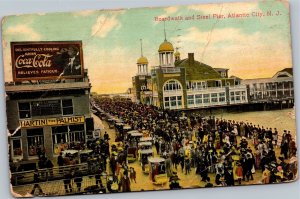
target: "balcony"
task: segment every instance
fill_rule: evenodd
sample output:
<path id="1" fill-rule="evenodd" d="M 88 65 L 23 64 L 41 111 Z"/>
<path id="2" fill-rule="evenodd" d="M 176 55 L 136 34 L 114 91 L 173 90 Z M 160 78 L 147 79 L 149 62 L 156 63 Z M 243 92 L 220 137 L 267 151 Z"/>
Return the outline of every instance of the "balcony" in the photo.
<path id="1" fill-rule="evenodd" d="M 180 73 L 181 72 L 180 68 L 175 68 L 171 67 L 173 68 L 162 68 L 162 72 L 165 74 L 169 74 Z"/>
<path id="2" fill-rule="evenodd" d="M 225 92 L 226 86 L 222 86 L 224 87 L 214 87 L 198 88 L 193 88 L 187 89 L 188 94 L 203 92 L 203 93 L 218 92 L 223 92 L 221 91 Z M 242 90 L 246 90 L 246 86 L 244 85 L 237 85 L 235 86 L 229 86 L 229 91 Z"/>
<path id="3" fill-rule="evenodd" d="M 22 84 L 16 85 L 12 83 L 6 83 L 5 88 L 5 89 L 7 93 L 20 92 L 32 92 L 39 91 L 58 90 L 62 90 L 81 89 L 87 89 L 91 88 L 91 87 L 90 83 L 86 81 L 87 82 L 71 82 L 59 83 L 39 84 Z"/>
<path id="4" fill-rule="evenodd" d="M 203 93 L 218 92 L 223 92 L 221 91 L 225 92 L 225 87 L 209 87 L 205 88 L 195 88 L 187 89 L 187 93 L 189 94 L 198 93 Z"/>

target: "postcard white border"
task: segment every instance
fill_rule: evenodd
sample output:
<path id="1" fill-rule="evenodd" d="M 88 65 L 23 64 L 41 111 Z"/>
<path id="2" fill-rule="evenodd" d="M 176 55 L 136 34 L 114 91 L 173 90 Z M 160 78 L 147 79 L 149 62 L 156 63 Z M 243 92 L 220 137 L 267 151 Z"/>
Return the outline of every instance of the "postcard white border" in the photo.
<path id="1" fill-rule="evenodd" d="M 285 184 L 260 186 L 232 187 L 205 189 L 200 189 L 173 191 L 163 191 L 139 193 L 129 193 L 98 195 L 94 195 L 84 196 L 84 198 L 96 199 L 102 197 L 108 199 L 117 199 L 121 197 L 124 199 L 163 199 L 170 198 L 174 199 L 191 198 L 214 198 L 239 199 L 270 198 L 274 199 L 291 198 L 300 198 L 300 179 L 297 182 Z M 199 3 L 220 3 L 220 0 L 163 0 L 165 1 L 157 0 L 95 0 L 42 0 L 0 0 L 0 18 L 7 15 L 23 14 L 28 13 L 59 12 L 64 12 L 85 10 L 116 8 L 149 7 L 176 5 L 183 5 Z M 0 58 L 1 67 L 0 78 L 0 106 L 0 129 L 2 129 L 0 143 L 0 188 L 1 186 L 0 198 L 13 198 L 9 191 L 8 160 L 7 156 L 8 152 L 6 136 L 5 94 L 4 87 L 3 64 L 1 51 Z M 300 55 L 300 23 L 299 25 L 300 14 L 299 10 L 300 6 L 300 0 L 290 0 L 291 14 L 292 39 L 293 43 L 293 56 L 295 83 L 295 96 L 296 106 L 300 106 Z M 299 127 L 300 121 L 300 109 L 296 109 L 297 127 Z M 221 2 L 248 2 L 245 0 L 221 0 Z M 299 131 L 298 132 L 297 142 L 299 147 L 300 140 Z M 50 197 L 53 199 L 63 198 L 61 197 Z M 71 198 L 82 198 L 82 196 L 73 197 Z M 0 42 L 2 47 L 2 40 L 0 36 Z M 72 197 L 64 196 L 66 199 Z"/>

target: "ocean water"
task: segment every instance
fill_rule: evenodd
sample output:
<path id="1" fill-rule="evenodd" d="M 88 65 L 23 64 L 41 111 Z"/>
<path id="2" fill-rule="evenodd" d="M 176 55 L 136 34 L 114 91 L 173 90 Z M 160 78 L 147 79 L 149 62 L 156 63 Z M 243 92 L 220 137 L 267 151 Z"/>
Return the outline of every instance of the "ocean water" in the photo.
<path id="1" fill-rule="evenodd" d="M 231 113 L 227 113 L 217 114 L 216 117 L 225 119 L 229 120 L 240 121 L 248 122 L 253 124 L 257 126 L 257 125 L 262 126 L 265 128 L 273 128 L 271 129 L 277 128 L 278 131 L 280 135 L 282 134 L 284 130 L 290 131 L 294 139 L 296 135 L 296 125 L 295 114 L 294 109 L 285 109 L 283 110 L 259 111 L 245 112 Z"/>

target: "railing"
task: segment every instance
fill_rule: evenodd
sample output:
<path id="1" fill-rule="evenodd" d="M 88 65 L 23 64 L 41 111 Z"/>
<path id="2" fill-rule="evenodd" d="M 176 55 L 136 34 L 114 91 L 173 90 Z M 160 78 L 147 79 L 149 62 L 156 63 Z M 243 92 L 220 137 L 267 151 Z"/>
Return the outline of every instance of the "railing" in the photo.
<path id="1" fill-rule="evenodd" d="M 235 85 L 233 86 L 229 86 L 229 90 L 242 89 L 246 89 L 246 85 Z"/>
<path id="2" fill-rule="evenodd" d="M 224 86 L 220 87 L 214 87 L 198 88 L 190 88 L 186 90 L 189 92 L 205 91 L 209 92 L 212 91 L 225 91 L 225 88 L 228 86 Z M 235 86 L 229 86 L 229 90 L 233 90 L 246 89 L 246 86 L 244 85 L 237 85 Z"/>
<path id="3" fill-rule="evenodd" d="M 94 162 L 90 164 L 84 163 L 80 164 L 72 165 L 56 167 L 43 169 L 38 169 L 40 182 L 43 182 L 56 180 L 63 179 L 65 174 L 71 170 L 79 169 L 82 175 L 83 176 L 88 175 L 95 174 L 97 170 L 97 166 Z M 11 174 L 11 182 L 13 186 L 28 184 L 29 184 L 33 183 L 34 179 L 34 170 L 29 170 L 31 171 L 27 171 L 15 172 Z"/>
<path id="4" fill-rule="evenodd" d="M 164 73 L 180 73 L 180 68 L 163 68 L 162 71 Z"/>
<path id="5" fill-rule="evenodd" d="M 208 91 L 225 91 L 225 87 L 209 87 L 205 88 L 198 88 L 200 89 L 196 88 L 191 88 L 187 89 L 187 92 L 191 93 L 195 92 L 204 91 L 210 92 Z"/>

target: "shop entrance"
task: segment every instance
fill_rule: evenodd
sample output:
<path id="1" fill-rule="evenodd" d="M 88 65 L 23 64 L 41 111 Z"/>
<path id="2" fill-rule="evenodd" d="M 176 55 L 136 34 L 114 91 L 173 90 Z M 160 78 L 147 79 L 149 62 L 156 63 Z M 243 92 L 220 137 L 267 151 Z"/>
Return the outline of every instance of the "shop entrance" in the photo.
<path id="1" fill-rule="evenodd" d="M 85 137 L 84 124 L 79 124 L 81 125 L 70 125 L 62 126 L 52 127 L 53 150 L 55 155 L 59 155 L 60 152 L 66 150 L 71 149 L 80 150 L 82 146 L 81 145 L 85 143 Z"/>

